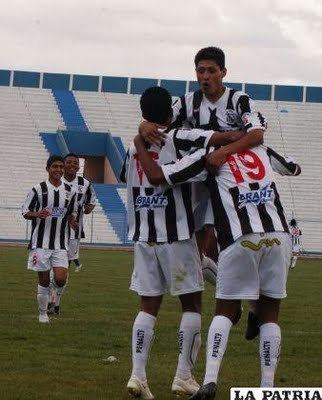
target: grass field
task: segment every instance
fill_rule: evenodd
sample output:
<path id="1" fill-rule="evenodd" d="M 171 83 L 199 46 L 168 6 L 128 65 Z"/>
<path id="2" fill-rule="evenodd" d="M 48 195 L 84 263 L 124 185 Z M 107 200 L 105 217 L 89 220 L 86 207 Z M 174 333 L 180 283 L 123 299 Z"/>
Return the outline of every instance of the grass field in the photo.
<path id="1" fill-rule="evenodd" d="M 112 399 L 119 400 L 128 398 L 125 387 L 131 370 L 130 342 L 132 322 L 136 314 L 139 301 L 137 296 L 128 290 L 133 253 L 121 251 L 82 250 L 81 255 L 84 268 L 79 274 L 71 272 L 68 286 L 61 303 L 62 314 L 48 325 L 39 325 L 35 298 L 36 286 L 36 274 L 26 270 L 27 249 L 15 247 L 0 247 L 0 399 L 10 400 L 65 399 Z M 299 261 L 297 267 L 289 274 L 288 296 L 283 305 L 280 318 L 283 337 L 282 342 L 282 353 L 276 380 L 276 386 L 289 387 L 311 387 L 322 386 L 322 264 L 320 260 Z M 170 389 L 176 367 L 177 353 L 177 331 L 180 319 L 178 299 L 166 296 L 156 328 L 156 335 L 148 368 L 149 385 L 156 398 L 162 400 L 173 399 Z M 217 399 L 229 400 L 229 388 L 233 386 L 257 386 L 259 381 L 258 340 L 249 343 L 243 338 L 247 309 L 241 320 L 232 330 L 228 347 L 221 371 Z M 213 307 L 213 294 L 211 286 L 207 286 L 204 297 L 203 330 L 203 343 L 198 360 L 195 373 L 197 380 L 202 381 L 204 364 L 204 345 Z M 102 360 L 111 355 L 117 356 L 118 362 L 108 364 Z"/>

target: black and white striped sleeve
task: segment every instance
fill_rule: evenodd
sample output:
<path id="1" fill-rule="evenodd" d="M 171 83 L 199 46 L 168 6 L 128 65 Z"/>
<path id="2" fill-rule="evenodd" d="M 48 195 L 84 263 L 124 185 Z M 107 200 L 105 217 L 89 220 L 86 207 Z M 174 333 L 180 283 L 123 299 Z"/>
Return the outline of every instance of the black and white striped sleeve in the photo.
<path id="1" fill-rule="evenodd" d="M 213 130 L 207 130 L 207 131 L 199 129 L 175 129 L 177 130 L 171 131 L 173 143 L 177 155 L 181 157 L 186 155 L 197 149 L 202 148 L 207 148 L 209 141 L 211 137 L 214 132 Z"/>
<path id="2" fill-rule="evenodd" d="M 181 159 L 175 162 L 161 166 L 164 176 L 166 180 L 169 185 L 174 185 L 189 182 L 203 181 L 206 180 L 208 173 L 205 168 L 206 158 L 206 149 L 198 149 L 190 154 L 185 156 Z"/>
<path id="3" fill-rule="evenodd" d="M 260 129 L 264 131 L 267 129 L 267 124 L 266 120 L 262 114 L 257 110 L 255 103 L 246 93 L 240 92 L 236 92 L 235 97 L 236 95 L 236 109 L 238 113 L 242 120 L 243 126 L 246 132 L 249 132 L 255 129 Z"/>
<path id="4" fill-rule="evenodd" d="M 86 191 L 85 205 L 86 204 L 96 205 L 96 194 L 94 190 L 93 186 L 90 182 Z"/>
<path id="5" fill-rule="evenodd" d="M 120 178 L 121 182 L 126 183 L 127 181 L 127 174 L 129 162 L 129 156 L 130 149 L 128 149 L 126 155 L 126 156 L 123 163 L 122 169 L 120 174 Z"/>
<path id="6" fill-rule="evenodd" d="M 36 210 L 37 205 L 39 201 L 38 200 L 38 196 L 37 192 L 35 188 L 33 188 L 27 195 L 24 203 L 22 206 L 22 214 L 23 216 L 30 211 L 32 212 Z"/>
<path id="7" fill-rule="evenodd" d="M 301 173 L 301 169 L 300 165 L 295 162 L 291 157 L 284 157 L 276 152 L 268 146 L 267 150 L 267 154 L 269 158 L 273 171 L 276 172 L 281 175 L 287 175 L 296 176 L 300 174 Z"/>

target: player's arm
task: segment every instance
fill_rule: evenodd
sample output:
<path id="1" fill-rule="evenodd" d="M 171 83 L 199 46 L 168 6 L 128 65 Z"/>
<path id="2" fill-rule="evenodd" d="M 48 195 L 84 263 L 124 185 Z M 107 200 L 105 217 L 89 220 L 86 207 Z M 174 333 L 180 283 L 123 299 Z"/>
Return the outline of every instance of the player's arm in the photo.
<path id="1" fill-rule="evenodd" d="M 295 162 L 292 158 L 288 157 L 284 157 L 269 147 L 267 147 L 267 154 L 269 158 L 273 171 L 278 173 L 281 175 L 297 176 L 301 174 L 301 168 L 299 164 Z"/>
<path id="2" fill-rule="evenodd" d="M 33 188 L 28 194 L 22 207 L 22 214 L 25 219 L 30 220 L 38 218 L 43 219 L 44 219 L 50 215 L 50 213 L 48 209 L 44 209 L 36 211 L 37 206 L 39 206 L 39 203 L 37 191 Z"/>
<path id="3" fill-rule="evenodd" d="M 94 209 L 96 205 L 96 194 L 93 187 L 91 183 L 90 182 L 86 192 L 86 198 L 84 206 L 84 214 L 90 214 Z"/>
<path id="4" fill-rule="evenodd" d="M 197 152 L 190 156 L 186 156 L 174 163 L 160 166 L 153 160 L 151 158 L 147 150 L 145 142 L 139 134 L 134 138 L 134 142 L 140 161 L 141 165 L 150 184 L 157 186 L 158 185 L 167 183 L 173 185 L 189 181 L 196 181 L 206 179 L 198 176 L 201 172 L 204 172 L 205 160 L 205 150 L 201 149 L 202 154 L 196 154 Z"/>
<path id="5" fill-rule="evenodd" d="M 217 170 L 226 160 L 229 155 L 241 152 L 252 148 L 261 145 L 263 141 L 264 130 L 260 129 L 252 129 L 249 133 L 245 134 L 238 140 L 230 144 L 223 146 L 207 155 L 207 165 L 213 172 Z"/>

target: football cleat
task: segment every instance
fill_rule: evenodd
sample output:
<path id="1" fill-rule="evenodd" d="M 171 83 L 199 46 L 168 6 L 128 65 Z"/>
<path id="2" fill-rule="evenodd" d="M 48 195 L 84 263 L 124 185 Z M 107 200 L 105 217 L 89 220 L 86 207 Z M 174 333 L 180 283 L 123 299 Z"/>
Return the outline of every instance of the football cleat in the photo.
<path id="1" fill-rule="evenodd" d="M 216 390 L 217 386 L 216 383 L 212 382 L 208 382 L 210 383 L 201 386 L 197 392 L 190 397 L 189 396 L 189 400 L 211 400 L 215 399 Z"/>
<path id="2" fill-rule="evenodd" d="M 252 340 L 259 335 L 260 329 L 260 322 L 258 318 L 253 312 L 249 311 L 248 315 L 246 333 L 245 331 L 245 336 L 246 340 Z"/>
<path id="3" fill-rule="evenodd" d="M 60 306 L 58 305 L 59 306 L 54 306 L 54 313 L 55 315 L 59 315 L 60 313 Z"/>
<path id="4" fill-rule="evenodd" d="M 49 302 L 48 304 L 47 311 L 48 315 L 50 315 L 54 314 L 54 311 L 55 303 Z"/>
<path id="5" fill-rule="evenodd" d="M 49 323 L 50 321 L 48 316 L 47 313 L 40 313 L 39 316 L 38 321 L 39 319 L 39 323 Z"/>
<path id="6" fill-rule="evenodd" d="M 80 266 L 76 266 L 75 271 L 76 272 L 80 272 L 80 271 L 82 268 L 82 264 L 78 265 Z"/>
<path id="7" fill-rule="evenodd" d="M 178 377 L 175 377 L 173 381 L 171 391 L 172 389 L 172 393 L 179 396 L 184 395 L 191 395 L 197 392 L 200 387 L 200 386 L 196 381 L 193 376 L 185 380 Z"/>
<path id="8" fill-rule="evenodd" d="M 132 375 L 129 380 L 127 384 L 127 388 L 130 395 L 136 398 L 140 398 L 146 400 L 152 400 L 155 398 L 154 397 L 149 388 L 147 382 L 147 380 L 141 380 L 134 375 Z"/>

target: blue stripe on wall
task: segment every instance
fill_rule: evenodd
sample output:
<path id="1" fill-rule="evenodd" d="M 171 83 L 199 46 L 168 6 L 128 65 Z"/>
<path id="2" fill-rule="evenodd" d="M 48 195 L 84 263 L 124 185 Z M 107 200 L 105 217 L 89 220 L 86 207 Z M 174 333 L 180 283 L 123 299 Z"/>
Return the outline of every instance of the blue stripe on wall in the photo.
<path id="1" fill-rule="evenodd" d="M 66 130 L 87 132 L 88 129 L 79 108 L 73 93 L 71 91 L 65 90 L 53 89 L 52 92 L 67 129 Z"/>

